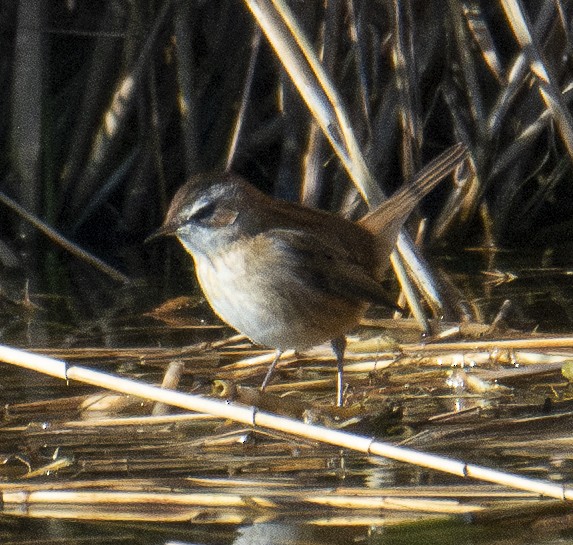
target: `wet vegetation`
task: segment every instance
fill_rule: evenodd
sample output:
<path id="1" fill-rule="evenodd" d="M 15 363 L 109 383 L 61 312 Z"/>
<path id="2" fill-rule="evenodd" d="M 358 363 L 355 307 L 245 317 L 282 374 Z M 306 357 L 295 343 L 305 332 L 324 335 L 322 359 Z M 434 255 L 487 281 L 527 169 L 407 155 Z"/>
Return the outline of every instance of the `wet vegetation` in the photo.
<path id="1" fill-rule="evenodd" d="M 565 487 L 563 495 L 570 500 L 573 334 L 571 246 L 573 223 L 572 2 L 507 0 L 266 2 L 251 0 L 109 2 L 0 2 L 0 135 L 0 342 L 124 378 L 160 385 L 170 370 L 169 388 L 239 403 L 293 419 Z M 11 543 L 161 543 L 173 540 L 206 543 L 490 542 L 551 543 L 571 535 L 570 504 L 532 490 L 460 477 L 295 435 L 291 431 L 243 424 L 212 415 L 192 413 L 141 398 L 2 364 L 0 447 L 1 539 Z M 232 332 L 213 315 L 196 287 L 190 260 L 173 240 L 146 245 L 142 242 L 160 224 L 173 193 L 191 175 L 210 170 L 234 170 L 277 197 L 359 218 L 382 197 L 407 182 L 439 153 L 458 142 L 468 149 L 464 163 L 426 200 L 409 223 L 386 287 L 403 308 L 418 301 L 413 317 L 373 308 L 350 340 L 346 366 L 345 407 L 334 408 L 335 362 L 327 346 L 285 356 L 264 396 L 257 389 L 274 355 Z"/>

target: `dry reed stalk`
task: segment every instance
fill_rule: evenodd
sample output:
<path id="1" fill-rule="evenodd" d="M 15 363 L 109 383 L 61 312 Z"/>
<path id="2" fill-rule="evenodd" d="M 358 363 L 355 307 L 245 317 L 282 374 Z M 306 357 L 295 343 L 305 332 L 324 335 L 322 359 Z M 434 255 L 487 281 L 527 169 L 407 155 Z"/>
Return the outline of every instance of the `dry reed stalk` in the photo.
<path id="1" fill-rule="evenodd" d="M 476 351 L 490 351 L 496 349 L 511 350 L 530 349 L 534 348 L 540 350 L 546 349 L 563 348 L 573 349 L 573 336 L 548 337 L 522 338 L 517 338 L 494 340 L 475 340 L 455 342 L 418 344 L 405 344 L 399 346 L 400 351 L 404 353 L 416 353 L 438 351 L 457 351 L 462 353 Z"/>
<path id="2" fill-rule="evenodd" d="M 563 142 L 569 154 L 573 159 L 573 118 L 562 96 L 559 86 L 544 60 L 541 50 L 537 44 L 523 8 L 517 0 L 502 0 L 501 4 L 513 32 L 524 53 L 528 58 L 531 72 L 535 77 L 539 92 L 559 131 Z"/>
<path id="3" fill-rule="evenodd" d="M 24 505 L 29 508 L 43 505 L 53 507 L 57 505 L 96 506 L 116 506 L 121 507 L 150 505 L 163 508 L 174 506 L 213 508 L 240 508 L 272 510 L 283 509 L 289 505 L 304 505 L 308 508 L 313 505 L 350 510 L 378 510 L 411 511 L 434 513 L 461 514 L 471 513 L 483 510 L 481 506 L 461 503 L 455 500 L 439 499 L 374 496 L 356 496 L 336 494 L 328 494 L 324 495 L 305 492 L 273 495 L 234 494 L 226 492 L 212 493 L 125 491 L 69 490 L 64 489 L 58 490 L 25 490 L 16 488 L 2 491 L 3 505 L 9 508 L 18 505 Z"/>
<path id="4" fill-rule="evenodd" d="M 309 498 L 330 497 L 360 497 L 376 499 L 380 497 L 410 499 L 462 499 L 473 502 L 482 502 L 487 500 L 518 503 L 536 499 L 538 495 L 530 492 L 504 489 L 494 485 L 464 484 L 460 486 L 444 485 L 430 485 L 422 487 L 410 486 L 383 488 L 348 487 L 314 488 L 310 491 L 300 488 L 296 480 L 275 479 L 265 476 L 259 479 L 249 478 L 199 478 L 195 477 L 183 478 L 124 478 L 62 481 L 58 482 L 0 482 L 0 492 L 67 491 L 83 491 L 92 489 L 125 492 L 147 493 L 153 490 L 159 490 L 166 494 L 179 486 L 196 490 L 206 489 L 211 491 L 215 489 L 232 490 L 235 495 L 262 494 L 261 489 L 268 497 L 285 499 L 295 504 L 302 495 Z"/>
<path id="5" fill-rule="evenodd" d="M 0 191 L 0 202 L 15 212 L 30 224 L 49 238 L 55 243 L 77 258 L 89 264 L 116 281 L 125 284 L 130 282 L 130 278 L 106 263 L 91 253 L 85 250 L 64 236 L 21 206 L 15 201 Z"/>

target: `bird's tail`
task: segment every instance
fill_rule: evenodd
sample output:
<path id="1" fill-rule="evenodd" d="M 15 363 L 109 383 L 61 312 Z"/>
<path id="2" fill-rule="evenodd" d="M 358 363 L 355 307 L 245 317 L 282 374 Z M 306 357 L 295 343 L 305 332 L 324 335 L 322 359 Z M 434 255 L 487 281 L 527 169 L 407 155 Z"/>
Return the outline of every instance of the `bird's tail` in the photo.
<path id="1" fill-rule="evenodd" d="M 422 169 L 418 173 L 411 182 L 401 188 L 375 209 L 360 219 L 358 223 L 374 234 L 388 234 L 387 230 L 398 232 L 402 225 L 415 207 L 421 200 L 428 193 L 441 181 L 457 167 L 461 164 L 467 154 L 467 148 L 462 144 L 456 144 L 442 153 Z"/>

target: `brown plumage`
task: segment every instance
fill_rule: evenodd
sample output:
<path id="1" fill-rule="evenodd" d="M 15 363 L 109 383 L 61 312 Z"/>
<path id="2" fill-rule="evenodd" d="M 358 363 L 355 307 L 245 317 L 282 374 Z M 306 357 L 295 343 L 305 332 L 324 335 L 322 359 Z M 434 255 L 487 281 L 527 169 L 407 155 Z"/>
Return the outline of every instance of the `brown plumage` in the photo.
<path id="1" fill-rule="evenodd" d="M 209 303 L 221 319 L 256 342 L 277 349 L 278 354 L 287 349 L 303 349 L 331 340 L 339 362 L 338 403 L 342 403 L 342 354 L 344 350 L 344 334 L 356 326 L 370 303 L 388 304 L 387 296 L 378 282 L 386 269 L 400 229 L 412 210 L 431 189 L 460 162 L 465 152 L 461 146 L 456 146 L 443 154 L 421 172 L 413 183 L 403 187 L 376 209 L 358 222 L 352 222 L 334 214 L 275 199 L 263 193 L 238 176 L 226 173 L 196 175 L 179 189 L 172 202 L 163 225 L 155 235 L 174 234 L 194 259 L 198 280 Z M 264 389 L 274 367 L 273 363 L 263 384 Z"/>

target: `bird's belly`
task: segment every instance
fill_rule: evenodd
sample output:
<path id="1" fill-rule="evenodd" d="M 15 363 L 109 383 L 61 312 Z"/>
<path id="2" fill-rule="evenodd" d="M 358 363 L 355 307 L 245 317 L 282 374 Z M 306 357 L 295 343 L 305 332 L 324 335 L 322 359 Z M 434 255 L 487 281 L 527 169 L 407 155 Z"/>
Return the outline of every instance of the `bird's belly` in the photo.
<path id="1" fill-rule="evenodd" d="M 340 336 L 356 326 L 368 305 L 323 293 L 294 279 L 287 263 L 275 263 L 273 267 L 257 265 L 257 259 L 248 259 L 242 251 L 227 251 L 209 259 L 196 257 L 196 271 L 201 288 L 214 311 L 224 321 L 259 344 L 283 350 L 308 348 Z"/>

